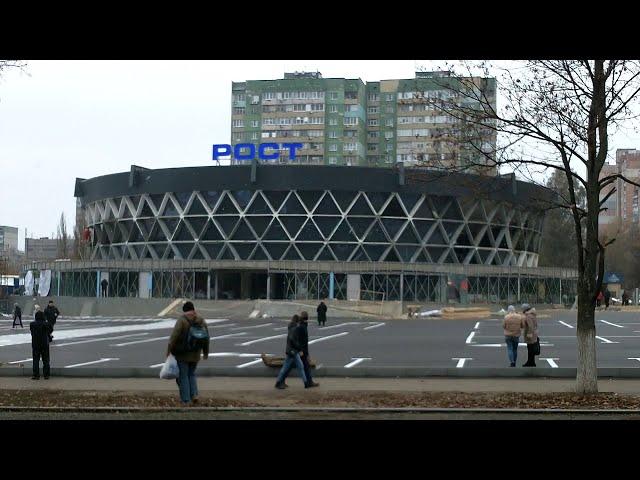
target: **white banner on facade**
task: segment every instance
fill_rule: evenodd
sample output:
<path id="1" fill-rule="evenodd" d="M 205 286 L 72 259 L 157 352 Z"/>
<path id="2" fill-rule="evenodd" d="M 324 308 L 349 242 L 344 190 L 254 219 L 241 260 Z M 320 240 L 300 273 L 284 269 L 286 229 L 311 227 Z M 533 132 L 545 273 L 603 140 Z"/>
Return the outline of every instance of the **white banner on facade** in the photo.
<path id="1" fill-rule="evenodd" d="M 39 290 L 38 292 L 39 296 L 45 297 L 49 295 L 51 280 L 51 270 L 45 270 L 40 272 L 39 285 Z"/>
<path id="2" fill-rule="evenodd" d="M 30 296 L 33 295 L 33 289 L 34 285 L 33 278 L 33 272 L 30 270 L 26 273 L 24 281 L 25 289 L 25 293 Z"/>

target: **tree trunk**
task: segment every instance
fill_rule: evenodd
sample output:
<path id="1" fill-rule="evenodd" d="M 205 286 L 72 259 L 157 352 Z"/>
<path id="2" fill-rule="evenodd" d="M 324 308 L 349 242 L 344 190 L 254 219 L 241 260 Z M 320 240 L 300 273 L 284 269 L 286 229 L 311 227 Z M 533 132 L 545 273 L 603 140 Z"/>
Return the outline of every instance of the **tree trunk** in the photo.
<path id="1" fill-rule="evenodd" d="M 576 388 L 576 393 L 598 393 L 597 376 L 597 366 L 595 336 L 595 324 L 594 320 L 595 314 L 594 309 L 588 297 L 586 302 L 579 302 L 578 307 L 577 336 L 577 365 Z"/>

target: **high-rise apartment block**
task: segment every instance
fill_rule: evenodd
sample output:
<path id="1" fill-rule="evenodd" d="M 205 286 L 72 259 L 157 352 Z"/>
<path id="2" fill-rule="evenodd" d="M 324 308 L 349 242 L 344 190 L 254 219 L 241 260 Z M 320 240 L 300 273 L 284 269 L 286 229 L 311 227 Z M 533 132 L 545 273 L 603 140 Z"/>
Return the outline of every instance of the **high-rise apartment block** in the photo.
<path id="1" fill-rule="evenodd" d="M 283 80 L 253 80 L 232 83 L 232 145 L 243 143 L 300 143 L 304 146 L 296 152 L 296 158 L 291 160 L 288 149 L 281 149 L 279 162 L 307 164 L 389 166 L 399 162 L 411 165 L 422 165 L 434 168 L 480 166 L 468 170 L 478 173 L 494 173 L 495 169 L 483 166 L 487 163 L 475 148 L 467 148 L 458 138 L 460 124 L 453 116 L 445 114 L 435 104 L 440 101 L 461 103 L 467 106 L 472 105 L 468 97 L 456 98 L 450 82 L 458 81 L 447 72 L 417 72 L 415 78 L 402 80 L 385 80 L 365 83 L 359 79 L 323 79 L 319 72 L 285 73 Z M 495 108 L 496 79 L 475 77 L 467 79 L 476 88 L 482 88 Z M 496 134 L 486 130 L 477 147 L 486 152 L 495 150 Z"/>
<path id="2" fill-rule="evenodd" d="M 599 230 L 601 235 L 608 236 L 613 236 L 619 232 L 627 230 L 632 227 L 640 228 L 639 188 L 618 178 L 611 184 L 602 189 L 600 199 L 604 199 L 614 187 L 616 191 L 607 198 L 602 207 L 606 209 L 599 214 Z M 601 171 L 601 178 L 611 175 L 620 174 L 633 181 L 640 183 L 640 150 L 632 149 L 617 149 L 615 164 L 606 164 Z"/>
<path id="3" fill-rule="evenodd" d="M 17 251 L 18 247 L 18 227 L 0 226 L 0 252 L 4 252 Z"/>

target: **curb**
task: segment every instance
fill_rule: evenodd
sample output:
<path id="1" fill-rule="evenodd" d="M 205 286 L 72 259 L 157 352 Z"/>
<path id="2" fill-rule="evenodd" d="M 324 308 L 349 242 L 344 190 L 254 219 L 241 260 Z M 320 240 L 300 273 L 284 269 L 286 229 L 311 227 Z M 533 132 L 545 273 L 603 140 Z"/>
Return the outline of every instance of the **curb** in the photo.
<path id="1" fill-rule="evenodd" d="M 494 413 L 527 414 L 595 414 L 602 415 L 619 414 L 640 415 L 640 409 L 542 409 L 496 408 L 440 408 L 418 407 L 288 407 L 156 407 L 36 407 L 14 406 L 0 406 L 0 412 L 13 411 L 36 412 L 74 412 L 89 413 L 112 412 L 178 412 L 187 411 L 210 412 L 276 412 L 285 413 L 290 412 L 362 413 Z"/>
<path id="2" fill-rule="evenodd" d="M 339 378 L 413 378 L 436 377 L 463 378 L 576 378 L 576 368 L 532 368 L 528 369 L 500 368 L 459 368 L 387 367 L 364 367 L 352 368 L 320 366 L 314 370 L 314 377 Z M 108 378 L 159 378 L 160 368 L 123 367 L 97 368 L 93 367 L 65 368 L 51 368 L 51 375 L 55 377 Z M 225 367 L 200 367 L 197 371 L 198 377 L 240 377 L 273 378 L 277 376 L 279 369 L 262 366 L 249 368 Z M 640 368 L 598 368 L 598 378 L 631 378 L 640 379 Z M 29 377 L 33 374 L 30 366 L 28 367 L 0 367 L 0 377 Z"/>

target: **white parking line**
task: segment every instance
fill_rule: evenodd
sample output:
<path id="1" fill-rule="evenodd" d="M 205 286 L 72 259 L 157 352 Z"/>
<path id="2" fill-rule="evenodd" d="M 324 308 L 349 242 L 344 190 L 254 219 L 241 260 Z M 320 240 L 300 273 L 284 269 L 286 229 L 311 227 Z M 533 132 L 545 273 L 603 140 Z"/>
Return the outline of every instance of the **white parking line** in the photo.
<path id="1" fill-rule="evenodd" d="M 210 336 L 210 341 L 214 340 L 215 339 L 229 338 L 232 337 L 243 336 L 247 334 L 244 332 L 238 332 L 240 333 L 229 334 L 211 337 Z"/>
<path id="2" fill-rule="evenodd" d="M 237 365 L 236 368 L 243 368 L 263 362 L 262 361 L 262 359 L 258 359 L 239 365 Z"/>
<path id="3" fill-rule="evenodd" d="M 620 328 L 624 328 L 626 327 L 616 324 L 603 320 L 598 320 L 601 322 L 610 325 Z"/>
<path id="4" fill-rule="evenodd" d="M 150 368 L 155 368 L 162 367 L 164 365 L 164 361 L 163 363 L 155 364 L 148 367 Z"/>
<path id="5" fill-rule="evenodd" d="M 228 323 L 230 324 L 214 325 L 213 324 L 212 328 L 220 328 L 234 326 L 238 324 L 236 323 Z"/>
<path id="6" fill-rule="evenodd" d="M 601 340 L 603 344 L 604 343 L 609 344 L 618 343 L 620 342 L 617 342 L 611 341 L 603 337 L 597 336 L 595 336 L 595 338 Z"/>
<path id="7" fill-rule="evenodd" d="M 253 329 L 272 325 L 274 323 L 267 323 L 265 324 L 258 325 L 252 326 L 248 326 L 232 328 L 231 330 Z"/>
<path id="8" fill-rule="evenodd" d="M 366 360 L 371 360 L 371 358 L 369 357 L 352 357 L 352 362 L 349 363 L 344 366 L 344 368 L 351 368 L 354 366 L 359 364 Z"/>
<path id="9" fill-rule="evenodd" d="M 574 329 L 575 327 L 562 321 L 559 321 L 559 323 L 569 328 Z"/>
<path id="10" fill-rule="evenodd" d="M 471 346 L 478 347 L 492 347 L 496 348 L 501 347 L 506 347 L 506 344 L 471 344 Z M 554 344 L 546 343 L 542 343 L 539 345 L 550 347 L 554 346 Z M 521 347 L 525 346 L 526 348 L 527 343 L 519 343 L 518 346 Z"/>
<path id="11" fill-rule="evenodd" d="M 281 334 L 279 335 L 271 336 L 257 339 L 239 344 L 236 345 L 241 346 L 247 346 L 252 344 L 270 340 L 278 338 L 282 338 L 287 336 L 287 334 Z"/>
<path id="12" fill-rule="evenodd" d="M 134 341 L 115 344 L 109 345 L 112 346 L 119 347 L 131 345 L 156 341 L 164 340 L 168 340 L 171 336 L 164 336 L 162 337 L 157 337 L 149 339 Z"/>
<path id="13" fill-rule="evenodd" d="M 326 327 L 319 327 L 319 329 L 324 330 L 322 331 L 329 329 L 338 328 L 343 326 L 354 325 L 359 325 L 359 322 L 346 322 L 344 323 L 333 325 Z"/>
<path id="14" fill-rule="evenodd" d="M 635 360 L 640 361 L 640 358 L 636 357 L 630 357 L 627 359 L 631 360 Z"/>
<path id="15" fill-rule="evenodd" d="M 114 360 L 119 360 L 119 358 L 102 358 L 99 360 L 88 362 L 78 364 L 68 365 L 63 368 L 71 368 L 88 365 L 100 363 L 102 363 Z"/>
<path id="16" fill-rule="evenodd" d="M 138 334 L 133 334 L 111 337 L 106 337 L 93 339 L 74 342 L 70 342 L 58 344 L 54 343 L 50 346 L 59 347 L 80 344 L 97 342 L 116 339 L 127 338 L 138 336 L 144 336 L 149 334 L 147 333 L 136 333 Z"/>
<path id="17" fill-rule="evenodd" d="M 476 333 L 475 331 L 474 331 L 470 333 L 465 342 L 467 344 L 471 344 L 473 338 Z"/>
<path id="18" fill-rule="evenodd" d="M 366 327 L 362 330 L 368 330 L 380 327 L 385 325 L 386 323 L 384 322 L 382 322 L 368 327 Z"/>
<path id="19" fill-rule="evenodd" d="M 348 335 L 349 332 L 342 332 L 342 333 L 331 335 L 326 337 L 322 337 L 312 340 L 308 342 L 309 345 L 323 341 L 333 338 L 339 337 L 344 335 Z"/>
<path id="20" fill-rule="evenodd" d="M 31 358 L 26 359 L 17 361 L 8 362 L 8 364 L 16 364 L 26 362 L 31 362 L 34 360 Z"/>
<path id="21" fill-rule="evenodd" d="M 474 330 L 477 330 L 479 328 L 480 322 L 476 322 L 475 327 L 474 325 Z"/>
<path id="22" fill-rule="evenodd" d="M 452 358 L 452 360 L 458 360 L 456 367 L 457 368 L 464 368 L 464 365 L 467 360 L 472 360 L 474 359 L 470 358 L 466 357 L 468 358 Z"/>
<path id="23" fill-rule="evenodd" d="M 540 358 L 538 359 L 547 361 L 552 368 L 558 368 L 558 366 L 555 362 L 555 360 L 560 360 L 557 358 Z"/>
<path id="24" fill-rule="evenodd" d="M 235 357 L 246 358 L 244 357 L 252 358 L 261 357 L 261 354 L 244 353 L 226 352 L 216 352 L 214 353 L 209 353 L 208 357 Z"/>

